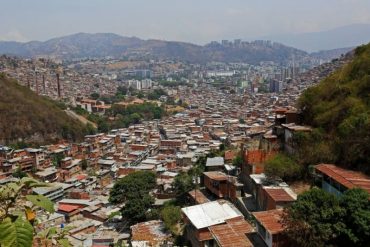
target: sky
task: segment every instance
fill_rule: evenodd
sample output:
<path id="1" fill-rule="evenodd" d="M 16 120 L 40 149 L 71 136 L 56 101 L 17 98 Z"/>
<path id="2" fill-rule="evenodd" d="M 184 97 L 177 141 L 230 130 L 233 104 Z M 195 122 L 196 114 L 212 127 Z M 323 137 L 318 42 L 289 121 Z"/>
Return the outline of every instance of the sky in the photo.
<path id="1" fill-rule="evenodd" d="M 278 34 L 300 33 L 322 31 L 338 27 L 359 23 L 370 23 L 370 0 L 0 0 L 0 40 L 24 41 L 37 40 L 44 41 L 52 38 L 80 32 L 96 33 L 101 32 L 111 32 L 126 36 L 134 36 L 145 39 L 150 39 L 148 38 L 189 42 L 203 44 L 216 40 L 241 38 L 245 41 Z"/>

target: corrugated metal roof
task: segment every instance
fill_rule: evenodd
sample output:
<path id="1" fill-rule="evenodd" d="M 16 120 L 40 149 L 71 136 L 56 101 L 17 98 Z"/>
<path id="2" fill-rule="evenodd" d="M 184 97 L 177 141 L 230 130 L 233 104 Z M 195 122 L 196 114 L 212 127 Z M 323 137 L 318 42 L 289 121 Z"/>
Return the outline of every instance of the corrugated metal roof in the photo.
<path id="1" fill-rule="evenodd" d="M 246 221 L 245 221 L 243 217 L 237 217 L 235 218 L 226 220 L 226 223 L 232 227 L 235 230 L 239 232 L 244 233 L 244 234 L 249 233 L 254 231 L 254 228 Z"/>
<path id="2" fill-rule="evenodd" d="M 223 200 L 214 201 L 198 205 L 182 208 L 182 211 L 195 227 L 199 229 L 219 224 L 224 223 L 226 219 L 231 219 L 236 217 L 241 216 L 241 213 L 234 207 L 230 203 Z"/>
<path id="3" fill-rule="evenodd" d="M 320 164 L 315 167 L 316 169 L 317 170 L 326 175 L 330 177 L 347 188 L 349 189 L 357 187 L 361 188 L 369 192 L 370 194 L 370 177 L 369 177 L 364 174 L 363 173 L 349 170 L 338 167 L 332 164 Z"/>
<path id="4" fill-rule="evenodd" d="M 254 229 L 241 217 L 240 217 L 225 221 L 228 223 L 209 227 L 210 231 L 220 247 L 249 247 L 253 245 L 246 236 L 245 234 L 250 232 Z"/>
<path id="5" fill-rule="evenodd" d="M 165 230 L 165 228 L 163 222 L 159 220 L 153 220 L 151 221 L 150 221 L 139 223 L 135 225 L 131 226 L 132 236 L 132 241 L 148 241 L 151 247 L 152 246 L 159 246 L 163 241 L 168 240 L 171 236 L 171 234 Z"/>
<path id="6" fill-rule="evenodd" d="M 195 200 L 197 204 L 201 204 L 209 202 L 209 199 L 204 195 L 202 191 L 198 190 L 193 190 L 187 193 Z"/>
<path id="7" fill-rule="evenodd" d="M 285 189 L 287 188 L 263 188 L 270 197 L 276 202 L 286 202 L 295 201 L 295 197 L 294 199 Z"/>
<path id="8" fill-rule="evenodd" d="M 207 177 L 213 180 L 219 180 L 217 181 L 227 180 L 227 175 L 225 173 L 216 171 L 212 171 L 210 172 L 204 172 L 203 174 Z"/>
<path id="9" fill-rule="evenodd" d="M 224 164 L 224 158 L 222 157 L 216 157 L 212 158 L 207 158 L 206 165 L 207 166 L 223 166 Z"/>

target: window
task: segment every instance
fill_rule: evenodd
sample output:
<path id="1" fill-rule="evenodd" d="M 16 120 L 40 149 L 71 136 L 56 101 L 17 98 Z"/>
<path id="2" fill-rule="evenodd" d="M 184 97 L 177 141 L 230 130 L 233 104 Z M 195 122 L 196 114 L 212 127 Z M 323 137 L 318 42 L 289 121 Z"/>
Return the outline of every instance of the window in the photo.
<path id="1" fill-rule="evenodd" d="M 218 189 L 219 187 L 219 181 L 213 181 L 212 184 L 213 187 Z"/>

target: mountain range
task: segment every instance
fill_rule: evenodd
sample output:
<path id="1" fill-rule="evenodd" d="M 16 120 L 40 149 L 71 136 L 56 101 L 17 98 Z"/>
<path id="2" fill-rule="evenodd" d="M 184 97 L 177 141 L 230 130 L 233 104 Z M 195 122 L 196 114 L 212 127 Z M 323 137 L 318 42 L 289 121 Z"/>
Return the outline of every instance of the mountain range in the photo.
<path id="1" fill-rule="evenodd" d="M 293 47 L 310 52 L 316 52 L 322 50 L 328 50 L 341 48 L 346 47 L 355 47 L 370 42 L 370 24 L 353 24 L 324 31 L 292 34 L 283 34 L 266 36 L 262 38 L 277 41 Z"/>
<path id="2" fill-rule="evenodd" d="M 194 63 L 219 62 L 243 62 L 253 64 L 257 64 L 263 61 L 271 61 L 285 65 L 291 63 L 294 57 L 295 61 L 306 61 L 312 58 L 316 58 L 328 60 L 335 58 L 348 51 L 353 48 L 336 49 L 329 52 L 325 51 L 316 53 L 312 55 L 304 51 L 275 42 L 265 41 L 261 41 L 243 42 L 239 44 L 231 43 L 224 45 L 213 42 L 204 46 L 182 42 L 158 40 L 145 40 L 135 37 L 126 37 L 111 33 L 98 33 L 94 34 L 84 33 L 78 33 L 70 35 L 51 39 L 43 42 L 39 41 L 33 41 L 24 43 L 11 41 L 0 41 L 0 54 L 12 55 L 24 57 L 48 57 L 64 59 L 99 58 L 110 57 L 117 58 L 177 60 Z"/>

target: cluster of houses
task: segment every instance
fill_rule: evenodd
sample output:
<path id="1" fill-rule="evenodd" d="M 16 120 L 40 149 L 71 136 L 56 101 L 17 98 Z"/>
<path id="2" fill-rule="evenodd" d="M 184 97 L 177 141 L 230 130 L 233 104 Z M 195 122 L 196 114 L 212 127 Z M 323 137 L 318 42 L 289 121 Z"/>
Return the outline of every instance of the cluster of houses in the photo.
<path id="1" fill-rule="evenodd" d="M 260 145 L 258 149 L 242 148 L 243 162 L 241 169 L 237 169 L 237 174 L 229 171 L 229 165 L 225 162 L 222 166 L 219 158 L 207 158 L 206 170 L 202 175 L 203 186 L 199 189 L 189 192 L 190 201 L 195 205 L 182 208 L 182 211 L 186 225 L 185 233 L 192 246 L 290 246 L 289 240 L 285 235 L 285 227 L 283 223 L 283 209 L 297 200 L 297 192 L 281 179 L 268 177 L 263 173 L 266 160 L 275 155 L 278 150 L 282 148 L 287 152 L 294 152 L 295 146 L 291 139 L 295 132 L 300 131 L 304 132 L 311 131 L 309 127 L 295 124 L 296 116 L 292 117 L 291 111 L 280 109 L 276 111 L 276 123 L 270 133 L 265 134 L 260 137 Z M 318 164 L 314 170 L 315 176 L 319 181 L 323 190 L 339 196 L 345 191 L 356 187 L 364 189 L 370 193 L 370 177 L 359 172 L 351 171 L 341 168 L 333 164 Z"/>
<path id="2" fill-rule="evenodd" d="M 160 219 L 131 225 L 129 231 L 122 230 L 127 228 L 118 212 L 123 205 L 113 205 L 109 203 L 109 192 L 116 180 L 136 171 L 153 171 L 157 178 L 157 188 L 151 193 L 155 198 L 154 207 L 160 207 L 167 201 L 175 197 L 172 184 L 178 173 L 191 169 L 199 158 L 220 149 L 221 145 L 229 143 L 223 157 L 206 158 L 204 173 L 197 180 L 197 188 L 188 193 L 189 206 L 182 208 L 183 222 L 185 226 L 184 237 L 194 246 L 285 246 L 284 227 L 281 220 L 284 208 L 297 200 L 297 194 L 289 185 L 280 179 L 266 177 L 264 170 L 265 161 L 275 155 L 277 151 L 283 149 L 287 152 L 294 152 L 295 147 L 291 139 L 296 131 L 310 131 L 310 127 L 297 125 L 297 113 L 289 109 L 276 109 L 273 127 L 263 132 L 249 132 L 252 128 L 243 129 L 239 122 L 227 120 L 214 113 L 208 113 L 207 109 L 196 108 L 187 112 L 172 116 L 160 121 L 149 121 L 123 129 L 114 130 L 107 134 L 87 135 L 82 143 L 63 143 L 15 150 L 5 146 L 0 146 L 0 185 L 17 180 L 14 173 L 25 172 L 50 186 L 33 188 L 32 193 L 46 196 L 55 203 L 56 212 L 51 214 L 41 211 L 37 213 L 40 220 L 35 229 L 40 230 L 50 227 L 59 227 L 70 226 L 68 237 L 70 243 L 76 246 L 107 246 L 119 242 L 128 242 L 133 246 L 170 246 L 174 243 L 172 237 Z M 359 187 L 370 190 L 370 178 L 357 172 L 348 171 L 334 165 L 322 164 L 316 167 L 316 174 L 322 181 L 322 189 L 340 196 L 348 188 Z M 240 167 L 233 166 L 233 160 L 240 155 L 243 161 Z"/>
<path id="3" fill-rule="evenodd" d="M 33 188 L 32 193 L 46 196 L 55 203 L 56 213 L 37 212 L 38 222 L 35 226 L 36 231 L 51 227 L 68 227 L 68 239 L 73 246 L 109 246 L 122 242 L 137 246 L 174 246 L 173 239 L 161 220 L 153 220 L 129 226 L 119 213 L 123 205 L 112 205 L 109 201 L 109 193 L 116 180 L 136 171 L 150 171 L 156 174 L 157 186 L 151 193 L 155 199 L 154 206 L 160 208 L 165 202 L 176 198 L 173 183 L 177 174 L 190 170 L 201 157 L 207 157 L 204 172 L 200 177 L 194 179 L 197 188 L 188 192 L 188 205 L 181 209 L 184 227 L 184 237 L 193 246 L 286 246 L 287 240 L 284 236 L 284 226 L 281 222 L 282 210 L 296 200 L 298 192 L 281 179 L 267 177 L 264 172 L 266 161 L 282 150 L 288 153 L 294 153 L 296 148 L 293 139 L 296 132 L 311 132 L 310 126 L 301 126 L 299 116 L 294 108 L 288 107 L 296 98 L 296 94 L 288 94 L 277 97 L 269 95 L 232 95 L 205 84 L 194 88 L 181 87 L 175 92 L 181 100 L 189 105 L 188 109 L 160 120 L 147 121 L 125 128 L 113 130 L 109 132 L 85 136 L 85 140 L 80 143 L 61 142 L 36 148 L 13 149 L 6 146 L 0 146 L 0 185 L 17 180 L 20 173 L 24 173 L 48 184 L 50 186 Z M 360 187 L 370 191 L 370 178 L 357 172 L 348 171 L 331 164 L 321 164 L 315 167 L 317 176 L 322 182 L 322 189 L 338 195 L 351 188 Z M 106 109 L 99 102 L 81 101 L 89 109 Z M 222 157 L 208 157 L 209 153 L 217 153 L 227 147 Z M 238 157 L 242 158 L 241 166 L 235 166 L 233 162 Z M 42 241 L 35 239 L 35 246 L 42 246 Z"/>

